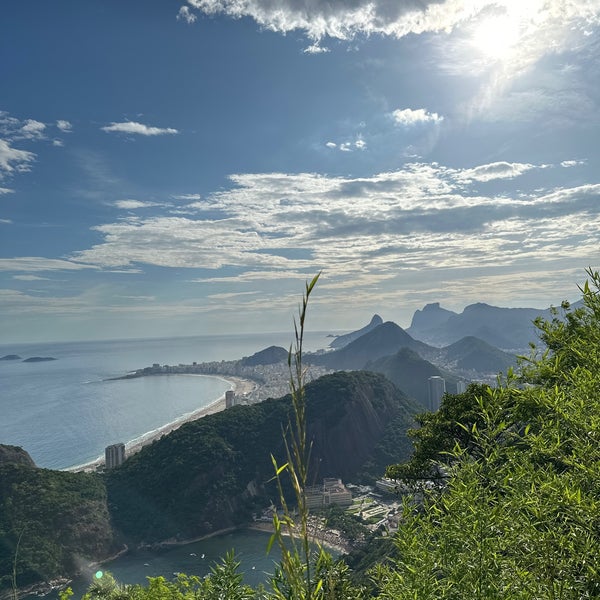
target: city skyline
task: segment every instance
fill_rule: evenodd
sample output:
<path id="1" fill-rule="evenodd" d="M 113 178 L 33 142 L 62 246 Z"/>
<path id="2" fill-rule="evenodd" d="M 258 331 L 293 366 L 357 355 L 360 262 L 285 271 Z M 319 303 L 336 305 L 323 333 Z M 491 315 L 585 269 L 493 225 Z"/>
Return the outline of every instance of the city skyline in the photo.
<path id="1" fill-rule="evenodd" d="M 406 328 L 414 311 L 433 301 L 457 313 L 470 303 L 541 308 L 578 298 L 586 267 L 599 268 L 600 222 L 599 137 L 600 65 L 600 1 L 580 0 L 470 2 L 361 0 L 319 1 L 217 0 L 102 2 L 98 0 L 72 5 L 7 1 L 0 24 L 3 90 L 0 100 L 0 330 L 4 342 L 129 338 L 289 330 L 305 281 L 322 271 L 309 314 L 310 330 L 350 331 L 367 324 L 374 312 Z"/>

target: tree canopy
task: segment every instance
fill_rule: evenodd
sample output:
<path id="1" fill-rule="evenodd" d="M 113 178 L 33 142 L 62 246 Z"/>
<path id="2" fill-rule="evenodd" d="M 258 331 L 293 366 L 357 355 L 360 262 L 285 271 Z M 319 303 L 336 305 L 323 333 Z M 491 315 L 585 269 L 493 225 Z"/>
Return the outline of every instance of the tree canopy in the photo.
<path id="1" fill-rule="evenodd" d="M 557 309 L 550 321 L 536 321 L 544 347 L 542 353 L 535 347 L 518 372 L 492 388 L 470 387 L 464 395 L 445 398 L 440 413 L 421 417 L 422 428 L 416 435 L 416 454 L 410 464 L 389 469 L 391 475 L 402 477 L 441 466 L 448 478 L 441 491 L 429 491 L 421 504 L 406 501 L 402 523 L 395 541 L 401 558 L 376 570 L 383 598 L 451 599 L 456 598 L 580 599 L 600 597 L 600 453 L 600 274 L 589 271 L 590 280 L 582 287 L 583 305 L 575 309 L 564 303 L 562 319 Z"/>

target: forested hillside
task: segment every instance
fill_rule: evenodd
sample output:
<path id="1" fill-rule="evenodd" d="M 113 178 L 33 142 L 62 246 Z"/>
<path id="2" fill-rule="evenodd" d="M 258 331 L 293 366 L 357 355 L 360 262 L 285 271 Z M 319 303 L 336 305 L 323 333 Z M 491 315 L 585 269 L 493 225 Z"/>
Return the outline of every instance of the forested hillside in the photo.
<path id="1" fill-rule="evenodd" d="M 97 474 L 71 473 L 41 469 L 27 464 L 6 462 L 0 465 L 0 591 L 12 585 L 13 567 L 16 563 L 16 578 L 19 586 L 25 586 L 33 582 L 50 580 L 58 576 L 75 572 L 86 562 L 107 557 L 116 551 L 117 546 L 109 518 L 104 481 Z"/>
<path id="2" fill-rule="evenodd" d="M 283 464 L 282 428 L 288 423 L 290 397 L 248 406 L 239 406 L 185 425 L 135 455 L 121 467 L 110 472 L 107 479 L 110 506 L 117 528 L 132 540 L 151 542 L 172 537 L 187 538 L 243 523 L 277 496 L 274 484 L 269 482 L 273 476 L 272 454 Z M 412 448 L 406 432 L 413 422 L 416 406 L 383 377 L 366 371 L 328 375 L 308 385 L 306 390 L 308 437 L 312 442 L 310 479 L 316 482 L 325 477 L 340 477 L 344 480 L 380 476 L 392 457 L 407 458 Z"/>

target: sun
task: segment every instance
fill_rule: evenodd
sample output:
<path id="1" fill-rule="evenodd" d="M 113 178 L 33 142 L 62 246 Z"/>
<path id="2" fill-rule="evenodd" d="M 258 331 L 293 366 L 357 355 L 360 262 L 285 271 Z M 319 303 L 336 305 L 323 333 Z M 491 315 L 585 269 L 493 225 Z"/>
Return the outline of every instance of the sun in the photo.
<path id="1" fill-rule="evenodd" d="M 506 14 L 500 15 L 488 16 L 478 24 L 474 30 L 472 37 L 472 42 L 476 49 L 483 54 L 492 59 L 503 59 L 508 57 L 515 49 L 519 39 L 519 19 Z"/>

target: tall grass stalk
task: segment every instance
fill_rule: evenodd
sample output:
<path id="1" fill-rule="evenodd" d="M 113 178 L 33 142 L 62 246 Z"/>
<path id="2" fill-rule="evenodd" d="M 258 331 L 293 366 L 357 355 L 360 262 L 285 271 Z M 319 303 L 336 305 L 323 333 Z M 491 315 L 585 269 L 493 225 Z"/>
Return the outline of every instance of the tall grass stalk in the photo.
<path id="1" fill-rule="evenodd" d="M 309 514 L 305 491 L 308 479 L 311 444 L 307 439 L 306 407 L 305 396 L 305 370 L 302 360 L 305 323 L 310 296 L 319 278 L 320 272 L 311 281 L 306 283 L 298 318 L 294 320 L 295 343 L 291 345 L 288 356 L 292 410 L 287 426 L 282 430 L 287 462 L 280 466 L 271 454 L 283 514 L 280 518 L 276 512 L 273 517 L 274 533 L 270 540 L 268 550 L 276 541 L 281 550 L 281 578 L 275 577 L 273 581 L 274 592 L 278 598 L 310 600 L 320 597 L 323 583 L 314 575 L 310 535 L 308 529 L 308 518 Z M 285 495 L 282 477 L 285 472 L 289 476 L 293 491 L 298 514 L 295 518 Z M 288 540 L 283 539 L 287 532 Z"/>

